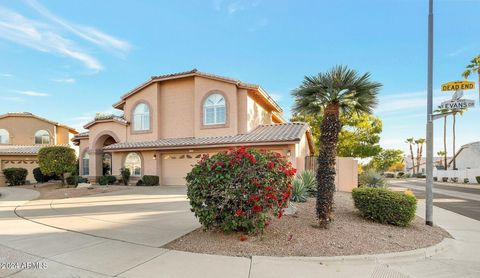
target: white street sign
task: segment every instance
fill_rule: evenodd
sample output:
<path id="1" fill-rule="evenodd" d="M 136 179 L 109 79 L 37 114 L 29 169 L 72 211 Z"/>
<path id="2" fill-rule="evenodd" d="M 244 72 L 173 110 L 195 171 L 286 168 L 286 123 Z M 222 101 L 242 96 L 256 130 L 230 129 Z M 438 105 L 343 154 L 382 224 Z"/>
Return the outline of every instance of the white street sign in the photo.
<path id="1" fill-rule="evenodd" d="M 474 107 L 474 100 L 464 99 L 456 99 L 458 100 L 454 100 L 442 102 L 440 106 L 438 107 L 441 109 L 446 109 L 453 110 L 466 109 L 472 107 Z"/>

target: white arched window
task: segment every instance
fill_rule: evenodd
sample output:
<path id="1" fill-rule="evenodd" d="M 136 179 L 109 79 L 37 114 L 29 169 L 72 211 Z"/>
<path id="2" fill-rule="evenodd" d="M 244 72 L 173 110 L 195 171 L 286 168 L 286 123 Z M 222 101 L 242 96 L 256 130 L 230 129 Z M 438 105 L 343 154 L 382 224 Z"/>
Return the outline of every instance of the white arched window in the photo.
<path id="1" fill-rule="evenodd" d="M 82 175 L 87 176 L 89 175 L 89 156 L 88 151 L 85 151 L 83 156 L 82 159 Z"/>
<path id="2" fill-rule="evenodd" d="M 9 144 L 9 133 L 8 131 L 4 129 L 0 129 L 0 144 Z"/>
<path id="3" fill-rule="evenodd" d="M 140 156 L 136 153 L 132 153 L 134 152 L 128 154 L 125 160 L 125 164 L 124 166 L 125 168 L 130 170 L 130 174 L 133 176 L 141 176 L 141 169 L 142 165 L 141 164 L 141 160 Z"/>
<path id="4" fill-rule="evenodd" d="M 226 108 L 225 101 L 224 97 L 220 94 L 212 94 L 206 99 L 203 105 L 204 119 L 204 125 L 225 124 L 226 114 Z"/>
<path id="5" fill-rule="evenodd" d="M 35 133 L 35 144 L 50 144 L 50 134 L 45 130 L 40 130 Z"/>
<path id="6" fill-rule="evenodd" d="M 133 127 L 134 131 L 141 131 L 150 130 L 150 110 L 148 105 L 144 103 L 140 103 L 134 108 L 133 115 Z"/>

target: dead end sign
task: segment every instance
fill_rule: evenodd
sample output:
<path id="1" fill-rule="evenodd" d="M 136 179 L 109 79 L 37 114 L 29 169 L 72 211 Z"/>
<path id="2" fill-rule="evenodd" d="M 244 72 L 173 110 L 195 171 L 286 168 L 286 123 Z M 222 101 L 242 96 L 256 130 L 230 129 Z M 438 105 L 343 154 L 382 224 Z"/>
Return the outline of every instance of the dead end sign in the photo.
<path id="1" fill-rule="evenodd" d="M 475 82 L 467 81 L 452 81 L 454 82 L 450 82 L 443 84 L 442 83 L 441 89 L 442 87 L 441 91 L 450 91 L 463 90 L 467 90 L 474 89 L 475 87 Z"/>

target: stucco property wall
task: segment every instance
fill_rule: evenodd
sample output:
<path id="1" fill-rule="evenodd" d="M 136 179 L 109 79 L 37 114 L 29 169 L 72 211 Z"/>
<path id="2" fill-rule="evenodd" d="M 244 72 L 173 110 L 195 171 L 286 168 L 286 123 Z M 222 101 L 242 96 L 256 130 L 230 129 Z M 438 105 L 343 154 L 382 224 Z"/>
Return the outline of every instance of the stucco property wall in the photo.
<path id="1" fill-rule="evenodd" d="M 358 163 L 355 159 L 348 157 L 337 157 L 336 164 L 336 175 L 335 179 L 336 191 L 351 192 L 354 187 L 355 189 L 358 185 Z"/>
<path id="2" fill-rule="evenodd" d="M 38 119 L 29 117 L 18 117 L 12 116 L 0 119 L 0 128 L 6 129 L 10 134 L 10 144 L 15 145 L 31 145 L 35 144 L 35 133 L 40 130 L 44 130 L 49 131 L 52 141 L 54 137 L 54 125 Z"/>

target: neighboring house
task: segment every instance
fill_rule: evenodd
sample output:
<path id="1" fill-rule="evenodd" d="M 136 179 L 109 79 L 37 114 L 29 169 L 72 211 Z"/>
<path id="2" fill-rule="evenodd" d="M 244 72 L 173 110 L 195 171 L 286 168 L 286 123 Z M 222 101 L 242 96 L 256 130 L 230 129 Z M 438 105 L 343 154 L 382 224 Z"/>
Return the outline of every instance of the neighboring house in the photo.
<path id="1" fill-rule="evenodd" d="M 463 145 L 455 155 L 456 165 L 456 170 L 476 169 L 480 169 L 480 141 L 476 141 L 478 142 L 474 142 L 467 144 Z M 453 169 L 453 158 L 448 162 L 449 169 Z"/>
<path id="2" fill-rule="evenodd" d="M 405 156 L 404 159 L 405 169 L 405 173 L 408 173 L 413 174 L 413 170 L 411 156 Z M 434 164 L 434 168 L 440 169 L 444 169 L 443 164 L 444 166 L 444 158 L 442 157 L 435 157 L 433 158 Z M 421 163 L 420 161 L 419 173 L 424 174 L 426 174 L 426 158 L 422 156 Z M 417 161 L 415 158 L 415 173 L 417 169 Z M 450 158 L 447 157 L 447 162 Z"/>
<path id="3" fill-rule="evenodd" d="M 305 168 L 305 157 L 313 154 L 314 148 L 309 127 L 304 123 L 291 123 L 283 121 L 281 108 L 261 87 L 232 79 L 202 72 L 195 69 L 190 71 L 153 77 L 124 95 L 113 107 L 122 111 L 124 116 L 108 115 L 98 116 L 84 127 L 88 132 L 77 134 L 72 141 L 79 146 L 80 162 L 80 174 L 92 181 L 105 174 L 120 175 L 120 168 L 130 168 L 133 183 L 144 175 L 159 175 L 162 185 L 184 185 L 186 175 L 203 154 L 213 154 L 231 147 L 246 145 L 278 152 L 289 158 L 295 168 L 301 171 Z"/>
<path id="4" fill-rule="evenodd" d="M 0 115 L 0 170 L 15 167 L 26 168 L 28 172 L 27 180 L 34 182 L 32 170 L 38 166 L 37 154 L 40 148 L 46 145 L 69 145 L 74 135 L 78 133 L 75 129 L 46 119 L 27 112 L 20 112 L 18 113 L 9 113 Z M 0 178 L 0 186 L 4 184 Z"/>

